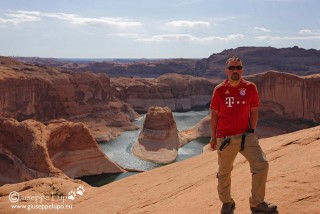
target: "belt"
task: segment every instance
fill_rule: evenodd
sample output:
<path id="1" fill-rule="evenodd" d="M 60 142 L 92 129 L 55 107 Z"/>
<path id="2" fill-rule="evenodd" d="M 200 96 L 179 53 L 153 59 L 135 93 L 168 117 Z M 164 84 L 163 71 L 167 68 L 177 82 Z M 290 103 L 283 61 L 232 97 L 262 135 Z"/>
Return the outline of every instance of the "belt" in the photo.
<path id="1" fill-rule="evenodd" d="M 241 134 L 230 136 L 225 136 L 224 139 L 221 144 L 219 148 L 220 151 L 222 151 L 226 146 L 230 144 L 231 138 L 238 137 L 242 136 L 241 137 L 241 144 L 240 151 L 243 151 L 244 149 L 245 139 L 247 134 L 252 133 L 254 133 L 254 129 L 250 129 L 245 132 L 244 132 Z"/>

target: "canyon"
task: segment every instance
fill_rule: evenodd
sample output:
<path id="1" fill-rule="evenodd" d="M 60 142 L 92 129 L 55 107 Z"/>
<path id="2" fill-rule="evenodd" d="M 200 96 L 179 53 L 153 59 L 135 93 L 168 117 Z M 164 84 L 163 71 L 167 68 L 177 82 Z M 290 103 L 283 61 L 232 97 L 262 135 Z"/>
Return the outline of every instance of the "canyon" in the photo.
<path id="1" fill-rule="evenodd" d="M 39 63 L 42 59 L 19 61 L 12 58 L 0 57 L 0 167 L 1 171 L 0 182 L 0 212 L 9 213 L 19 213 L 24 210 L 11 210 L 8 196 L 13 190 L 25 195 L 51 195 L 53 190 L 56 195 L 67 196 L 71 190 L 81 185 L 86 189 L 85 195 L 72 202 L 75 206 L 72 212 L 87 211 L 114 213 L 133 213 L 142 212 L 165 213 L 169 210 L 178 213 L 214 212 L 220 208 L 215 189 L 216 153 L 211 151 L 185 161 L 174 163 L 98 188 L 94 188 L 74 178 L 103 173 L 121 173 L 126 171 L 110 160 L 100 149 L 97 143 L 112 140 L 125 131 L 136 130 L 140 128 L 132 123 L 142 113 L 146 113 L 153 105 L 159 108 L 154 114 L 160 113 L 162 108 L 172 111 L 187 111 L 197 109 L 208 109 L 214 87 L 222 81 L 224 62 L 229 55 L 243 56 L 246 65 L 246 78 L 257 85 L 261 102 L 259 127 L 284 133 L 293 132 L 288 134 L 261 139 L 261 145 L 266 151 L 272 168 L 268 182 L 271 190 L 270 199 L 278 204 L 283 213 L 302 212 L 316 213 L 319 199 L 317 179 L 319 175 L 318 153 L 320 113 L 319 68 L 319 50 L 306 50 L 296 47 L 284 49 L 247 47 L 226 50 L 221 53 L 212 55 L 206 59 L 175 59 L 122 63 L 124 62 L 98 63 L 67 63 L 53 59 L 44 64 Z M 171 134 L 173 145 L 154 145 L 167 148 L 172 157 L 177 154 L 171 152 L 196 138 L 210 136 L 210 119 L 208 116 L 189 129 Z M 234 176 L 245 182 L 236 183 L 235 188 L 241 189 L 244 184 L 249 185 L 249 173 L 241 173 L 247 168 L 244 160 L 240 158 L 236 160 Z M 138 145 L 148 147 L 152 151 L 154 147 L 147 144 L 154 130 L 159 129 L 152 123 L 148 125 L 147 120 Z M 239 204 L 236 211 L 245 212 L 248 191 L 241 191 L 236 193 Z M 174 130 L 174 121 L 168 119 L 169 123 L 164 124 L 160 132 Z M 27 203 L 20 200 L 18 204 Z M 161 119 L 155 117 L 157 123 Z M 208 186 L 214 187 L 208 191 Z"/>
<path id="2" fill-rule="evenodd" d="M 188 111 L 194 109 L 207 109 L 211 99 L 213 89 L 221 80 L 172 73 L 163 75 L 157 78 L 145 78 L 109 77 L 101 73 L 97 74 L 90 72 L 73 72 L 54 67 L 38 66 L 19 62 L 9 58 L 0 57 L 0 88 L 1 92 L 0 99 L 0 116 L 13 118 L 18 120 L 33 119 L 45 122 L 55 119 L 63 118 L 75 122 L 83 122 L 89 129 L 97 141 L 101 142 L 111 140 L 118 136 L 121 132 L 140 128 L 131 123 L 140 115 L 136 112 L 145 113 L 152 106 L 168 107 L 173 111 Z M 319 124 L 320 118 L 320 104 L 319 89 L 320 73 L 306 76 L 298 76 L 287 73 L 275 71 L 266 72 L 250 75 L 245 78 L 257 84 L 261 101 L 260 120 L 262 125 L 281 128 L 287 131 L 293 131 Z"/>

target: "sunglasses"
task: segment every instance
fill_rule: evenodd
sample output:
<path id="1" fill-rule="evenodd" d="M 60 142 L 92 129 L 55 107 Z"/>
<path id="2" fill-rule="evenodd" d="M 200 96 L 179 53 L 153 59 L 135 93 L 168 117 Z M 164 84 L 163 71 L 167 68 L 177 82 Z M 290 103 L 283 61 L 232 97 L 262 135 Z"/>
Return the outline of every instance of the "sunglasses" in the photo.
<path id="1" fill-rule="evenodd" d="M 241 66 L 230 66 L 226 69 L 233 70 L 241 70 L 244 68 Z"/>

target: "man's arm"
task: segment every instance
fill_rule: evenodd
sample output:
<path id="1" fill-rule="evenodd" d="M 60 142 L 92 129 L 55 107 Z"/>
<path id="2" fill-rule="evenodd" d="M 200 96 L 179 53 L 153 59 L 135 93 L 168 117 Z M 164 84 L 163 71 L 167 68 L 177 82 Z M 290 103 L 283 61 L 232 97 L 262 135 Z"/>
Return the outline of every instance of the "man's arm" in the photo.
<path id="1" fill-rule="evenodd" d="M 216 110 L 212 110 L 211 113 L 211 135 L 210 144 L 212 149 L 216 149 L 216 132 L 218 120 L 218 111 Z"/>
<path id="2" fill-rule="evenodd" d="M 249 125 L 250 127 L 248 128 L 256 130 L 258 121 L 258 109 L 257 107 L 253 107 L 252 109 L 251 107 L 249 118 Z"/>

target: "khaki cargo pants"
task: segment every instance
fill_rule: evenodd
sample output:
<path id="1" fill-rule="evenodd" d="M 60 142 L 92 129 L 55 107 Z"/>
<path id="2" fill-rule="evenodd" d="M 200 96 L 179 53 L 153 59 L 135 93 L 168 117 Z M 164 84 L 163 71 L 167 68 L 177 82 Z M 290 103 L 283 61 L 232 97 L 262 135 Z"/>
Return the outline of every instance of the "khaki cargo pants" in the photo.
<path id="1" fill-rule="evenodd" d="M 217 142 L 218 160 L 219 168 L 217 176 L 218 180 L 218 187 L 217 187 L 220 200 L 224 203 L 232 202 L 231 191 L 231 172 L 233 168 L 233 164 L 236 157 L 239 152 L 247 159 L 250 165 L 250 170 L 252 174 L 252 182 L 251 197 L 249 198 L 250 206 L 254 207 L 264 201 L 265 193 L 265 189 L 269 165 L 266 159 L 266 157 L 259 144 L 256 134 L 247 134 L 245 141 L 244 150 L 240 152 L 241 140 L 241 134 L 239 135 L 231 136 L 231 140 L 229 145 L 225 146 L 221 152 L 219 148 L 224 138 L 217 138 Z"/>

